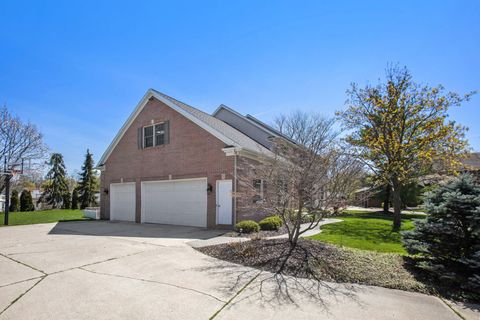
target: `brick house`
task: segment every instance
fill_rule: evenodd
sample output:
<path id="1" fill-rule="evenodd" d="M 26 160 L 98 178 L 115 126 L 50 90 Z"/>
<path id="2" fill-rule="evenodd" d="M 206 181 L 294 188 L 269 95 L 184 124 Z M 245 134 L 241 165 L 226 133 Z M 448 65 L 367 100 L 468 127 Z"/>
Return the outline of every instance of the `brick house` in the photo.
<path id="1" fill-rule="evenodd" d="M 480 181 L 480 152 L 472 152 L 467 155 L 461 162 L 462 162 L 463 167 L 461 171 L 465 173 L 468 173 L 472 175 L 476 178 L 479 183 Z"/>
<path id="2" fill-rule="evenodd" d="M 246 164 L 252 165 L 262 157 L 271 155 L 269 137 L 286 138 L 272 128 L 251 116 L 244 116 L 223 105 L 210 115 L 153 89 L 149 89 L 120 130 L 99 161 L 98 166 L 101 172 L 101 196 L 100 207 L 102 219 L 129 221 L 140 223 L 157 223 L 215 228 L 232 227 L 236 222 L 246 219 L 260 219 L 262 214 L 251 209 L 251 199 L 238 197 L 240 185 L 237 180 L 237 172 Z M 261 196 L 263 185 L 252 177 L 252 182 Z"/>

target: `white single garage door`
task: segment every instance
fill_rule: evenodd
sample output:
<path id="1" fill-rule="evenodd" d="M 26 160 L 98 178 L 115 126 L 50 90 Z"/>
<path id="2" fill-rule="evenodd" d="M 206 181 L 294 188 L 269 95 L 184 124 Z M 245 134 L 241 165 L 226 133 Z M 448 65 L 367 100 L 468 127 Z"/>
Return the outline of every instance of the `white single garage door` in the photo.
<path id="1" fill-rule="evenodd" d="M 207 178 L 200 179 L 176 180 L 170 180 L 150 182 L 142 182 L 142 222 L 204 227 L 206 227 L 207 221 Z"/>
<path id="2" fill-rule="evenodd" d="M 110 220 L 131 221 L 135 221 L 135 182 L 131 183 L 116 183 L 110 185 Z"/>

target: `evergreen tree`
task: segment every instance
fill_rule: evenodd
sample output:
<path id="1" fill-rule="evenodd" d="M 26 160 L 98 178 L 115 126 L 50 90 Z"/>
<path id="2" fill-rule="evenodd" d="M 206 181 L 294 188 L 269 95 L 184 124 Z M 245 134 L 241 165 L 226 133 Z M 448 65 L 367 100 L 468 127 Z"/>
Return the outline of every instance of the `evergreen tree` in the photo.
<path id="1" fill-rule="evenodd" d="M 78 204 L 79 200 L 78 197 L 78 193 L 77 188 L 75 188 L 72 193 L 71 204 L 71 209 L 73 210 L 77 210 L 78 208 Z"/>
<path id="2" fill-rule="evenodd" d="M 11 194 L 10 200 L 9 211 L 11 212 L 15 212 L 19 210 L 19 201 L 18 192 L 17 190 L 13 190 Z"/>
<path id="3" fill-rule="evenodd" d="M 63 199 L 62 208 L 65 209 L 71 209 L 71 194 L 68 192 L 63 195 Z"/>
<path id="4" fill-rule="evenodd" d="M 63 156 L 59 153 L 52 153 L 50 160 L 47 164 L 51 167 L 46 177 L 49 183 L 45 184 L 44 192 L 43 192 L 40 200 L 44 201 L 48 204 L 52 205 L 54 208 L 58 208 L 62 204 L 64 195 L 68 192 L 68 188 L 66 176 L 66 172 L 65 165 L 63 160 Z"/>
<path id="5" fill-rule="evenodd" d="M 98 183 L 93 169 L 94 165 L 92 154 L 87 150 L 85 161 L 82 167 L 82 172 L 80 175 L 79 188 L 78 186 L 79 192 L 80 208 L 83 209 L 87 207 L 96 205 L 95 192 L 96 192 Z"/>
<path id="6" fill-rule="evenodd" d="M 468 175 L 463 175 L 450 183 L 440 187 L 428 195 L 426 199 L 426 209 L 429 214 L 426 219 L 415 221 L 415 229 L 404 233 L 404 244 L 408 252 L 417 257 L 417 265 L 432 273 L 439 281 L 474 292 L 480 293 L 480 187 L 476 185 L 472 176 Z"/>
<path id="7" fill-rule="evenodd" d="M 33 202 L 33 198 L 32 197 L 31 192 L 26 189 L 24 189 L 21 194 L 20 197 L 20 211 L 24 212 L 29 211 L 34 211 L 35 209 Z"/>

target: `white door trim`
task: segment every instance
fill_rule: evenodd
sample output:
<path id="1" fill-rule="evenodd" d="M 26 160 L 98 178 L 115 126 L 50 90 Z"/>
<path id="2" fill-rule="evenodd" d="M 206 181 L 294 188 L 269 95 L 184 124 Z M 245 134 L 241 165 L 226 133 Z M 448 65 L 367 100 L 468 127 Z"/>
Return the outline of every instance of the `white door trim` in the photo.
<path id="1" fill-rule="evenodd" d="M 136 182 L 121 182 L 119 183 L 110 183 L 109 190 L 110 190 L 109 197 L 110 216 L 109 220 L 111 221 L 115 220 L 115 219 L 112 208 L 112 202 L 113 204 L 112 197 L 112 186 L 119 185 L 134 185 L 134 209 L 136 206 L 136 196 L 135 191 L 136 193 L 136 187 L 135 189 Z M 136 214 L 134 211 L 134 216 L 132 221 L 135 222 L 136 220 Z"/>
<path id="2" fill-rule="evenodd" d="M 218 226 L 220 218 L 219 213 L 219 207 L 220 209 L 219 200 L 220 200 L 219 193 L 220 187 L 219 189 L 220 182 L 230 182 L 231 188 L 230 187 L 230 192 L 233 192 L 233 183 L 232 179 L 226 179 L 222 180 L 217 180 L 216 183 L 216 204 L 216 223 Z M 230 217 L 230 225 L 233 224 L 233 202 L 231 202 L 230 211 L 231 216 Z M 230 201 L 233 201 L 233 197 L 232 197 Z"/>
<path id="3" fill-rule="evenodd" d="M 193 178 L 175 179 L 153 180 L 141 181 L 141 223 L 146 223 L 145 220 L 145 188 L 143 187 L 145 184 L 162 183 L 174 182 L 185 181 L 192 181 L 201 180 L 205 181 L 205 182 L 208 187 L 208 182 L 207 177 L 202 177 L 200 178 Z M 208 220 L 208 193 L 207 195 L 207 210 L 206 215 Z M 207 190 L 204 191 L 207 193 Z M 207 226 L 207 221 L 206 224 Z"/>

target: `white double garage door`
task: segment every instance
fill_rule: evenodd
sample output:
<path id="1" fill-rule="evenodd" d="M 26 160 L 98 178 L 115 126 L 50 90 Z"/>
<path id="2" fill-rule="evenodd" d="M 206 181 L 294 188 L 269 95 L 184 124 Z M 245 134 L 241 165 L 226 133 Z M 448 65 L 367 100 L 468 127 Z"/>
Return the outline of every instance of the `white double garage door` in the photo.
<path id="1" fill-rule="evenodd" d="M 141 222 L 203 227 L 207 226 L 207 178 L 200 178 L 198 179 L 172 180 L 141 182 Z M 136 194 L 135 183 L 116 183 L 110 185 L 110 220 L 135 221 Z"/>

